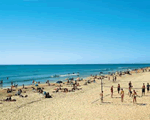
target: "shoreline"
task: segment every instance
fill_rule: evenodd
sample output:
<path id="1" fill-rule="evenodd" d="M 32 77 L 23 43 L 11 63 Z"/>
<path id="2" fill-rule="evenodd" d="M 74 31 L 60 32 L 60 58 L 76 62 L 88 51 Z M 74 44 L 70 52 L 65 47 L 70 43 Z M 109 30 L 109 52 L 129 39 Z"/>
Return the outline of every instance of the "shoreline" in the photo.
<path id="1" fill-rule="evenodd" d="M 72 77 L 77 78 L 77 76 L 68 76 L 69 73 L 76 73 L 77 71 L 81 73 L 80 76 L 81 77 L 85 78 L 90 76 L 90 74 L 99 74 L 99 72 L 103 72 L 105 76 L 109 74 L 109 72 L 122 71 L 126 71 L 127 69 L 131 69 L 144 68 L 150 66 L 150 63 L 148 66 L 147 64 L 145 65 L 142 64 L 136 65 L 131 64 L 127 65 L 126 64 L 120 65 L 113 65 L 113 64 L 109 66 L 104 64 L 104 67 L 103 65 L 97 66 L 92 66 L 82 67 L 84 68 L 80 70 L 80 67 L 81 69 L 82 65 L 75 67 L 72 66 L 70 70 L 70 67 L 68 67 L 65 69 L 69 72 L 63 72 L 61 73 L 56 71 L 51 72 L 52 67 L 48 67 L 50 69 L 45 69 L 46 67 L 40 67 L 43 68 L 39 71 L 39 75 L 36 73 L 34 73 L 34 71 L 36 72 L 37 65 L 34 69 L 34 67 L 23 67 L 22 68 L 26 68 L 30 69 L 31 68 L 31 72 L 30 70 L 27 72 L 25 71 L 26 76 L 25 78 L 23 74 L 19 74 L 20 72 L 23 73 L 20 71 L 17 72 L 18 74 L 12 72 L 12 73 L 6 71 L 6 75 L 1 75 L 1 80 L 3 80 L 3 85 L 4 86 L 0 85 L 0 88 L 6 88 L 11 86 L 11 82 L 12 82 L 19 85 L 17 86 L 22 86 L 23 84 L 29 86 L 27 85 L 31 85 L 33 79 L 34 80 L 38 82 L 41 82 L 41 84 L 45 83 L 48 80 L 50 80 L 51 83 L 55 83 L 57 81 L 62 80 L 60 81 L 65 81 L 65 77 L 66 78 Z M 57 74 L 61 76 L 58 78 L 51 78 L 51 76 L 55 76 L 53 75 Z M 60 67 L 59 68 L 64 70 L 62 71 L 65 71 L 64 67 Z M 11 69 L 14 67 L 9 66 L 9 69 Z M 33 74 L 34 75 L 32 75 L 28 73 L 29 71 Z M 49 70 L 50 72 L 51 73 L 47 74 Z M 5 79 L 8 77 L 10 79 Z M 44 71 L 43 74 L 41 72 L 43 71 Z M 92 63 L 91 65 L 93 65 Z"/>
<path id="2" fill-rule="evenodd" d="M 44 82 L 40 82 L 39 86 L 40 85 L 42 86 L 45 85 L 43 86 L 47 85 L 46 81 Z M 4 86 L 6 87 L 2 87 L 0 88 L 1 90 L 4 89 L 11 88 L 11 86 Z M 144 69 L 150 69 L 150 67 L 145 67 L 143 68 L 136 69 L 138 70 L 142 71 L 140 70 Z M 50 81 L 50 84 L 58 84 L 56 82 L 60 80 L 56 80 L 57 81 L 52 81 L 54 82 Z M 97 75 L 98 77 L 103 76 L 111 76 L 109 74 L 106 74 L 102 75 Z M 33 88 L 33 83 L 29 84 L 24 86 L 29 87 L 31 87 L 32 86 Z M 86 76 L 88 77 L 84 77 L 83 80 L 88 80 L 86 79 L 91 78 L 91 76 Z M 135 69 L 133 70 L 130 69 L 130 68 L 128 69 L 132 70 L 130 71 L 131 73 L 136 72 L 134 70 L 137 70 Z M 18 85 L 17 88 L 20 88 L 24 85 L 22 84 L 23 85 Z M 63 82 L 68 80 L 61 80 L 64 84 L 65 83 L 67 82 Z M 121 71 L 119 72 L 126 72 L 123 70 Z M 83 78 L 78 76 L 76 79 L 79 77 L 79 78 Z M 37 82 L 36 80 L 35 82 Z M 113 72 L 112 71 L 112 73 L 113 73 Z M 74 78 L 74 80 L 75 80 L 75 79 Z"/>

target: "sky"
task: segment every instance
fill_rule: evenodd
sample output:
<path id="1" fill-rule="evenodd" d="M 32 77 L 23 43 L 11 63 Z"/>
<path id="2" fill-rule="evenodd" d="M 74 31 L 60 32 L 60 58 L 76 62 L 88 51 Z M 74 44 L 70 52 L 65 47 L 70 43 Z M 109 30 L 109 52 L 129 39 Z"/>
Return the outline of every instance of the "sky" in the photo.
<path id="1" fill-rule="evenodd" d="M 1 0 L 0 3 L 0 64 L 4 65 L 5 64 L 90 64 L 123 63 L 150 63 L 150 56 L 149 52 L 150 46 L 150 0 L 81 0 L 5 0 Z"/>

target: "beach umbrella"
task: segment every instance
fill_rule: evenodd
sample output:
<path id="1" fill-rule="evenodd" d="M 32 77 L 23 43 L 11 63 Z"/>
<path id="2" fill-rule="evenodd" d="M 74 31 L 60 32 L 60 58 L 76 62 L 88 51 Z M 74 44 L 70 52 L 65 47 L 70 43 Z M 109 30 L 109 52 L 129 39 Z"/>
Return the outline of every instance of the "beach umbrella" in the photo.
<path id="1" fill-rule="evenodd" d="M 62 81 L 58 81 L 55 83 L 64 83 Z"/>

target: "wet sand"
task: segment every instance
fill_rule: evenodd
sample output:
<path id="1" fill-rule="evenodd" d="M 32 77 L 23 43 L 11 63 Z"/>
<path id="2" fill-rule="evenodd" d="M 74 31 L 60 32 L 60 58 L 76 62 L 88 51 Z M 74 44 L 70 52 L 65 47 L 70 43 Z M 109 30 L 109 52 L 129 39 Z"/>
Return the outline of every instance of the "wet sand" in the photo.
<path id="1" fill-rule="evenodd" d="M 141 73 L 134 73 L 131 75 L 125 75 L 121 77 L 118 77 L 116 82 L 112 82 L 112 77 L 110 81 L 106 77 L 103 81 L 104 85 L 103 91 L 104 89 L 104 103 L 100 102 L 101 81 L 96 78 L 96 83 L 91 83 L 87 85 L 82 85 L 86 82 L 84 81 L 79 82 L 83 90 L 77 90 L 74 92 L 70 92 L 66 93 L 62 92 L 54 93 L 52 91 L 56 86 L 41 85 L 39 84 L 40 87 L 44 87 L 44 91 L 49 92 L 54 98 L 46 98 L 41 94 L 32 91 L 31 86 L 26 87 L 29 89 L 23 89 L 23 92 L 26 91 L 26 93 L 22 93 L 22 95 L 28 95 L 28 97 L 24 98 L 17 96 L 12 96 L 12 98 L 18 100 L 15 102 L 8 102 L 0 101 L 0 120 L 26 120 L 30 119 L 37 120 L 66 120 L 64 119 L 71 120 L 113 120 L 111 119 L 120 120 L 120 119 L 125 120 L 129 119 L 132 120 L 150 120 L 150 93 L 147 93 L 146 89 L 146 95 L 141 97 L 137 97 L 137 104 L 132 103 L 133 98 L 128 96 L 128 84 L 130 80 L 133 85 L 133 89 L 135 89 L 138 95 L 141 96 L 142 88 L 143 83 L 147 84 L 148 81 L 150 84 L 150 72 L 144 72 L 138 71 Z M 122 104 L 120 96 L 117 92 L 117 88 L 118 82 L 124 90 L 125 94 L 124 101 Z M 2 89 L 4 90 L 0 90 L 0 99 L 6 99 L 6 96 L 10 93 L 6 93 L 6 90 Z M 110 92 L 110 88 L 113 84 L 114 88 L 114 95 L 111 99 Z M 73 87 L 63 84 L 61 85 L 70 89 Z M 15 91 L 11 94 L 13 95 L 17 92 Z"/>

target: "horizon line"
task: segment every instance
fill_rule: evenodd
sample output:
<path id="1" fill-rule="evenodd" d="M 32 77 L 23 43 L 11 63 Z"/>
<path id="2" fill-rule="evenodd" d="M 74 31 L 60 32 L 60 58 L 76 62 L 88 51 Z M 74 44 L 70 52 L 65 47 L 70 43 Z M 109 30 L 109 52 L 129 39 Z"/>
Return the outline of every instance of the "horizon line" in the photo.
<path id="1" fill-rule="evenodd" d="M 100 63 L 93 64 L 91 63 L 85 64 L 79 63 L 81 64 L 0 64 L 0 66 L 5 65 L 106 65 L 107 64 L 107 65 L 120 64 L 150 64 L 150 63 Z"/>

